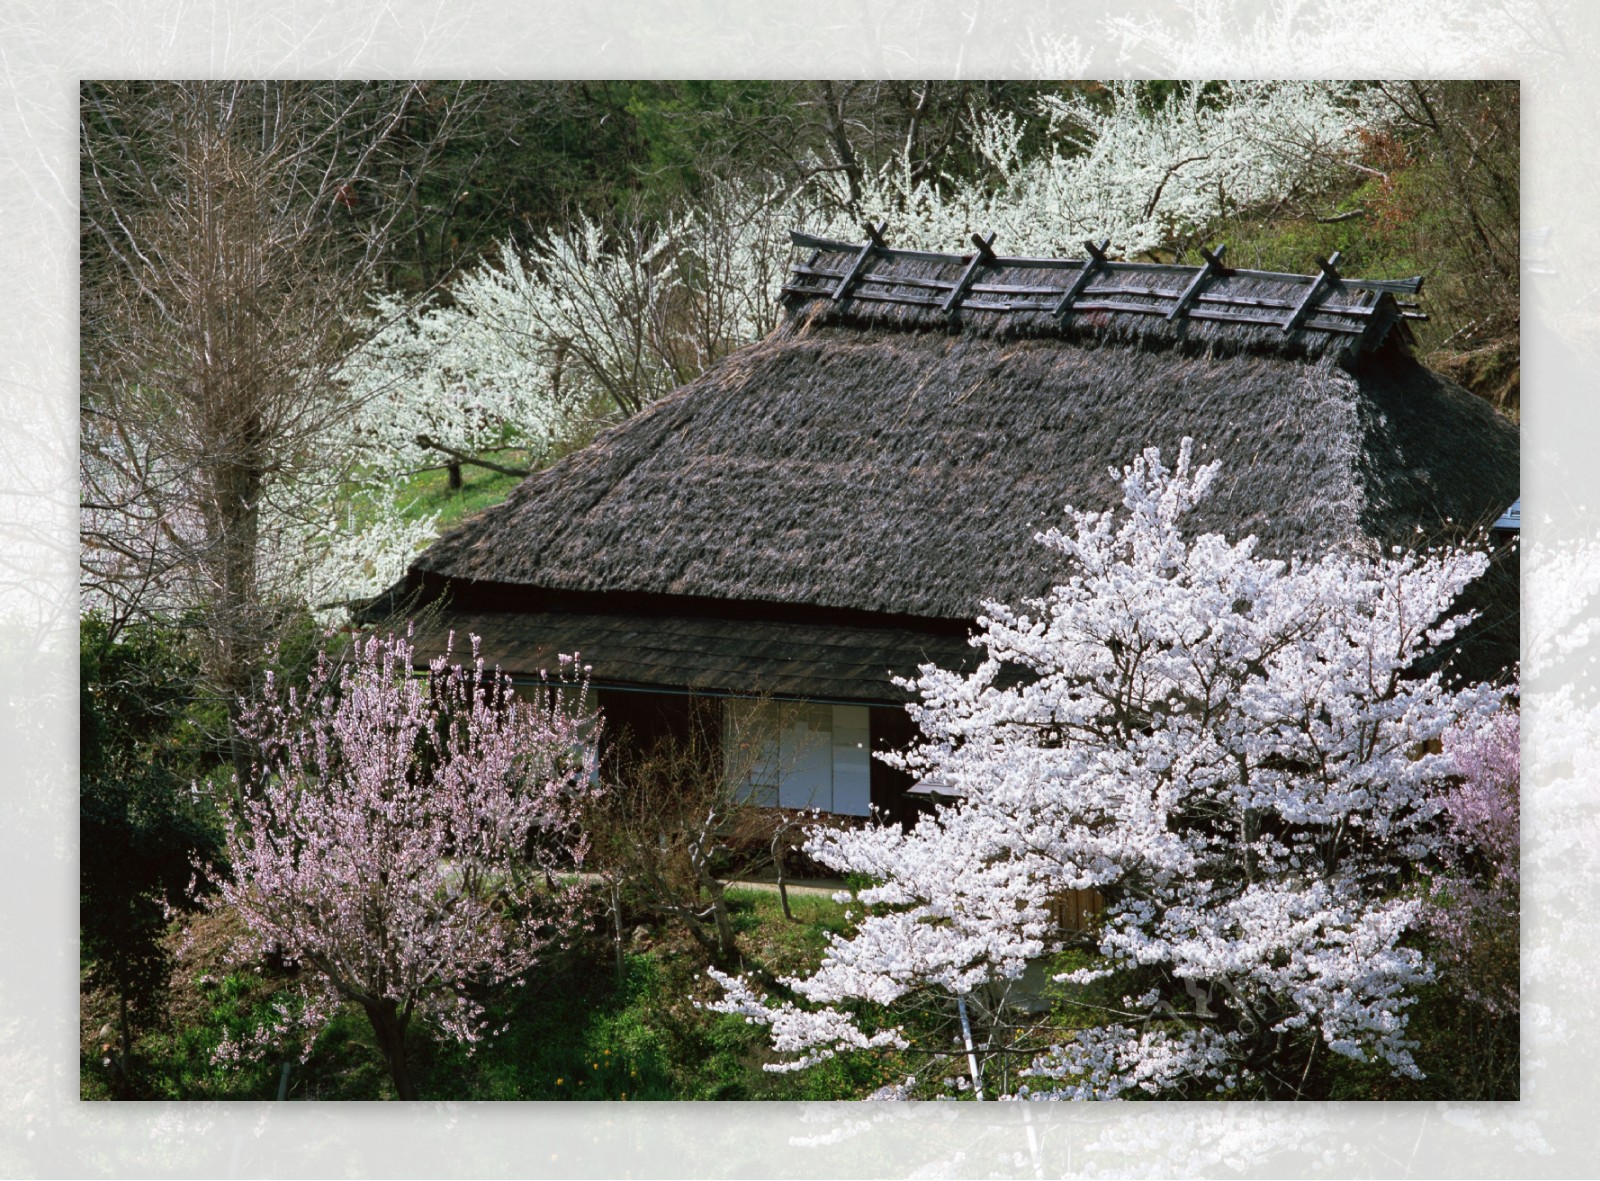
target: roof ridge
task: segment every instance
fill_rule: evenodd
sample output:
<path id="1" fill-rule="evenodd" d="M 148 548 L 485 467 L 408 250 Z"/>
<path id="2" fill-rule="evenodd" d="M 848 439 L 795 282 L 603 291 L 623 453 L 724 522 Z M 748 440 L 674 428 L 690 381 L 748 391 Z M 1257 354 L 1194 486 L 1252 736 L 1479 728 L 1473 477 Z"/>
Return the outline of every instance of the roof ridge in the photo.
<path id="1" fill-rule="evenodd" d="M 1051 334 L 1085 323 L 1094 329 L 1117 327 L 1141 336 L 1156 334 L 1236 342 L 1251 348 L 1272 348 L 1292 340 L 1300 347 L 1351 354 L 1371 352 L 1408 319 L 1427 319 L 1414 301 L 1397 298 L 1419 294 L 1424 278 L 1360 279 L 1339 272 L 1340 253 L 1317 258 L 1317 273 L 1304 275 L 1235 268 L 1224 262 L 1225 244 L 1202 251 L 1202 265 L 1114 261 L 1105 254 L 1110 240 L 1084 242 L 1087 257 L 1076 259 L 999 256 L 993 252 L 994 235 L 972 235 L 973 254 L 948 254 L 888 246 L 881 225 L 869 227 L 865 243 L 848 243 L 791 230 L 792 244 L 812 253 L 793 262 L 782 291 L 792 306 L 814 301 L 850 317 L 915 328 L 954 324 L 975 312 L 989 329 Z"/>
<path id="2" fill-rule="evenodd" d="M 1110 271 L 1184 274 L 1193 275 L 1206 269 L 1206 265 L 1115 260 L 1102 257 L 1108 243 L 1084 242 L 1089 258 L 1070 258 L 996 255 L 992 253 L 992 241 L 985 240 L 990 249 L 984 263 L 989 266 L 1034 269 L 1081 269 L 1087 264 L 1098 262 Z M 881 245 L 872 242 L 872 256 L 887 259 L 901 259 L 943 264 L 970 264 L 973 254 L 944 253 Z M 1425 281 L 1422 275 L 1396 279 L 1357 278 L 1341 275 L 1344 286 L 1410 295 L 1420 294 Z M 831 252 L 839 251 L 860 252 L 869 244 L 829 239 L 798 230 L 790 230 L 790 236 L 793 246 Z M 1264 271 L 1245 268 L 1230 268 L 1230 273 L 1241 278 L 1310 284 L 1318 280 L 1321 274 Z M 1225 242 L 1209 253 L 1220 255 L 1225 248 Z M 1327 262 L 1318 255 L 1319 273 Z"/>

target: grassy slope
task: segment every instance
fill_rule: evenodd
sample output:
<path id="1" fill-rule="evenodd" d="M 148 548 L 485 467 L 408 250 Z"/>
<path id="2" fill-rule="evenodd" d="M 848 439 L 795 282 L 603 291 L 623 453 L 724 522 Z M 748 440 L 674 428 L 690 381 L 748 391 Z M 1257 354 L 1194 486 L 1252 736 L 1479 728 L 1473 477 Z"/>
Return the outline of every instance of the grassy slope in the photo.
<path id="1" fill-rule="evenodd" d="M 441 470 L 421 472 L 411 478 L 401 501 L 406 519 L 415 520 L 437 513 L 439 532 L 446 531 L 467 516 L 503 501 L 519 482 L 520 478 L 470 466 L 463 469 L 463 486 L 459 489 L 449 489 L 447 473 Z M 501 453 L 496 460 L 507 466 L 516 466 L 524 461 L 520 453 Z"/>
<path id="2" fill-rule="evenodd" d="M 1417 357 L 1516 420 L 1520 412 L 1520 341 L 1517 290 L 1471 277 L 1473 258 L 1433 191 L 1445 183 L 1436 167 L 1422 160 L 1397 169 L 1386 181 L 1358 177 L 1322 198 L 1323 217 L 1261 218 L 1240 215 L 1216 227 L 1211 240 L 1228 242 L 1229 263 L 1244 268 L 1315 274 L 1316 258 L 1341 252 L 1340 271 L 1346 275 L 1373 278 L 1425 277 L 1419 307 L 1429 318 L 1410 322 Z"/>

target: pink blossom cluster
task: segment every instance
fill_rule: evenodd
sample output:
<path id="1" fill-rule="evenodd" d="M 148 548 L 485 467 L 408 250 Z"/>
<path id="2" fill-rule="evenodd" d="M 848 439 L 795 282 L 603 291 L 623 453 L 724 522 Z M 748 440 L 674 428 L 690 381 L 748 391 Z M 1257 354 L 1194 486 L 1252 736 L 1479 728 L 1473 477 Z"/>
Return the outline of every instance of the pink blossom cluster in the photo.
<path id="1" fill-rule="evenodd" d="M 269 693 L 246 714 L 246 731 L 263 752 L 239 816 L 227 820 L 226 851 L 232 874 L 221 880 L 217 904 L 235 909 L 249 931 L 241 952 L 251 955 L 275 954 L 304 969 L 300 1006 L 281 1005 L 276 1025 L 222 1051 L 224 1056 L 257 1051 L 293 1035 L 307 1054 L 317 1032 L 343 1001 L 395 1015 L 401 1030 L 418 1015 L 469 1045 L 484 1033 L 480 989 L 530 970 L 550 944 L 567 938 L 579 919 L 580 891 L 555 876 L 582 863 L 584 843 L 573 827 L 576 804 L 592 780 L 594 719 L 582 714 L 583 685 L 567 676 L 519 697 L 508 677 L 485 669 L 474 638 L 471 664 L 452 665 L 449 650 L 416 676 L 409 637 L 359 638 L 338 662 L 322 654 L 305 689 Z"/>
<path id="2" fill-rule="evenodd" d="M 1446 867 L 1426 915 L 1441 976 L 1463 996 L 1494 1016 L 1517 1012 L 1520 1000 L 1518 952 L 1520 871 L 1519 712 L 1507 709 L 1486 722 L 1460 726 L 1446 734 L 1444 748 L 1459 777 L 1459 783 L 1442 797 L 1450 838 L 1442 851 Z"/>

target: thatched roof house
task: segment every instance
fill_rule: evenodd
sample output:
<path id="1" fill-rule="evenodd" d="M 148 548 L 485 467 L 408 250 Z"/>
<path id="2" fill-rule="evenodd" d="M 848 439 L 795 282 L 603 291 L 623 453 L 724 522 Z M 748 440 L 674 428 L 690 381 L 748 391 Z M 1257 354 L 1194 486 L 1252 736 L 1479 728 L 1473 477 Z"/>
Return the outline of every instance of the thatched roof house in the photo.
<path id="1" fill-rule="evenodd" d="M 966 640 L 982 601 L 1040 595 L 1058 575 L 1031 535 L 1061 518 L 1062 507 L 1111 508 L 1116 494 L 1106 469 L 1155 444 L 1171 455 L 1185 434 L 1225 462 L 1215 492 L 1197 513 L 1195 528 L 1260 537 L 1263 551 L 1280 555 L 1414 542 L 1454 526 L 1492 523 L 1518 495 L 1518 433 L 1488 406 L 1412 359 L 1406 325 L 1420 281 L 1347 280 L 1328 262 L 1316 277 L 1229 270 L 1215 255 L 1202 268 L 1108 262 L 1095 246 L 1086 260 L 996 258 L 981 239 L 970 257 L 888 249 L 876 234 L 863 246 L 794 235 L 805 256 L 790 275 L 787 316 L 776 331 L 518 487 L 509 499 L 436 542 L 410 569 L 408 588 L 444 602 L 443 625 L 482 635 L 485 655 L 517 675 L 535 675 L 563 652 L 582 651 L 609 714 L 644 725 L 640 692 L 784 698 L 830 707 L 834 749 L 897 746 L 910 736 L 892 674 L 909 675 L 925 660 L 953 666 L 974 659 Z M 865 810 L 864 752 L 843 778 L 854 785 L 811 800 L 844 811 Z M 1499 664 L 1515 658 L 1515 619 L 1487 639 Z M 873 767 L 871 799 L 886 804 L 902 784 Z"/>

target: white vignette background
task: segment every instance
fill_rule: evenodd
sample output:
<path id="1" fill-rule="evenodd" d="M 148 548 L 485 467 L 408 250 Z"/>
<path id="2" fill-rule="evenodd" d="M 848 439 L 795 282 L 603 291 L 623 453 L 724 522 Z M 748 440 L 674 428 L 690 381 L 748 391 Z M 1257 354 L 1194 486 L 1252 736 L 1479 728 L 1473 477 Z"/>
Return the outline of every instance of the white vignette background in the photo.
<path id="1" fill-rule="evenodd" d="M 7 887 L 0 937 L 0 1176 L 689 1176 L 792 1177 L 1587 1176 L 1600 1156 L 1600 1122 L 1591 1105 L 1600 1047 L 1592 1001 L 1600 994 L 1600 775 L 1600 697 L 1587 682 L 1600 622 L 1600 413 L 1592 402 L 1600 365 L 1600 68 L 1600 9 L 1582 0 L 1173 0 L 1105 5 L 1067 0 L 675 0 L 557 0 L 530 6 L 507 0 L 251 0 L 8 0 L 0 14 L 0 709 L 0 871 Z M 1549 228 L 1547 259 L 1524 277 L 1524 1065 L 1522 1101 L 1508 1104 L 1200 1105 L 544 1105 L 83 1104 L 77 1100 L 76 809 L 76 103 L 79 78 L 232 76 L 635 77 L 1118 76 L 1516 77 L 1523 81 L 1524 230 Z"/>

